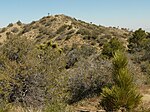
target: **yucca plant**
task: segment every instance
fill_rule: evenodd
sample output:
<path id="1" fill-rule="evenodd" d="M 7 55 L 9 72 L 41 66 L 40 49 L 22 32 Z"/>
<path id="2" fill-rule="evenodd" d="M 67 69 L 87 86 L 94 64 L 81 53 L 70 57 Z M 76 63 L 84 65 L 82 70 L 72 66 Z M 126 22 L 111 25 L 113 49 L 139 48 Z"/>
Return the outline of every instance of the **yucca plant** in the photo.
<path id="1" fill-rule="evenodd" d="M 141 96 L 142 97 L 138 92 L 134 83 L 133 80 L 132 76 L 127 67 L 128 62 L 127 57 L 126 58 L 123 52 L 118 51 L 114 54 L 113 67 L 113 77 L 114 85 L 111 89 L 106 87 L 104 88 L 103 89 L 102 95 L 103 97 L 101 103 L 105 110 L 109 112 L 112 111 L 121 110 L 121 109 L 125 110 L 129 112 L 134 110 L 135 107 L 137 107 L 141 100 Z"/>

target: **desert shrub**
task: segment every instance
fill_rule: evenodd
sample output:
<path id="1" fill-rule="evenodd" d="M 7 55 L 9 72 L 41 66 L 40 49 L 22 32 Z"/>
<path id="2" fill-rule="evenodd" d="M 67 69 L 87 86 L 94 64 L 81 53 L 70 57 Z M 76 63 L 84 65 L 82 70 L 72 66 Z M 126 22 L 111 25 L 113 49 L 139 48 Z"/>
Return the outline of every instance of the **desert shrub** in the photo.
<path id="1" fill-rule="evenodd" d="M 131 38 L 130 37 L 129 42 L 138 44 L 138 46 L 145 37 L 146 39 L 146 32 L 140 28 L 141 29 L 136 30 L 133 34 Z"/>
<path id="2" fill-rule="evenodd" d="M 43 34 L 47 34 L 47 28 L 43 27 L 40 27 L 39 29 L 39 33 Z"/>
<path id="3" fill-rule="evenodd" d="M 1 47 L 0 56 L 0 71 L 1 75 L 0 80 L 0 99 L 4 100 L 10 103 L 20 103 L 27 106 L 35 106 L 44 105 L 45 101 L 45 100 L 50 101 L 54 100 L 60 96 L 61 96 L 62 92 L 60 89 L 62 88 L 62 84 L 61 77 L 60 73 L 65 67 L 65 61 L 63 57 L 63 56 L 62 52 L 61 54 L 59 48 L 53 48 L 54 43 L 46 42 L 45 44 L 39 45 L 36 46 L 33 42 L 24 37 L 14 37 L 9 40 L 7 40 L 5 44 Z"/>
<path id="4" fill-rule="evenodd" d="M 78 59 L 79 60 L 83 57 L 86 59 L 87 58 L 93 54 L 96 53 L 96 48 L 91 45 L 89 45 L 83 44 L 80 48 L 78 45 L 74 44 L 73 45 L 71 49 L 67 54 L 67 58 L 66 69 L 68 69 L 74 66 L 77 61 L 78 63 Z"/>
<path id="5" fill-rule="evenodd" d="M 63 40 L 63 39 L 67 38 L 67 35 L 64 34 L 59 35 L 55 40 Z M 69 35 L 68 36 L 69 36 Z"/>
<path id="6" fill-rule="evenodd" d="M 30 25 L 34 25 L 36 22 L 37 21 L 32 21 Z"/>
<path id="7" fill-rule="evenodd" d="M 99 34 L 98 32 L 94 31 L 92 31 L 90 37 L 91 35 L 91 38 L 95 40 L 95 38 L 96 40 Z"/>
<path id="8" fill-rule="evenodd" d="M 31 30 L 31 26 L 30 25 L 26 25 L 27 26 L 24 26 L 23 30 L 19 33 L 23 34 L 29 32 Z"/>
<path id="9" fill-rule="evenodd" d="M 67 32 L 66 35 L 70 35 L 74 33 L 75 31 L 76 30 L 71 30 Z"/>
<path id="10" fill-rule="evenodd" d="M 20 37 L 14 36 L 8 40 L 7 41 L 4 45 L 3 49 L 1 50 L 6 57 L 9 57 L 7 58 L 13 61 L 18 61 L 16 62 L 23 61 L 25 58 L 25 56 L 27 53 L 31 48 L 29 48 L 33 45 L 29 44 L 31 42 L 25 37 Z"/>
<path id="11" fill-rule="evenodd" d="M 68 29 L 68 25 L 63 25 L 55 32 L 58 34 L 59 34 L 66 30 L 67 27 Z"/>
<path id="12" fill-rule="evenodd" d="M 43 25 L 47 24 L 46 23 L 46 18 L 42 18 L 39 22 Z"/>
<path id="13" fill-rule="evenodd" d="M 71 39 L 72 35 L 67 35 L 65 39 L 66 40 L 67 40 Z"/>
<path id="14" fill-rule="evenodd" d="M 102 54 L 103 55 L 109 58 L 113 57 L 113 54 L 118 50 L 124 51 L 124 47 L 120 41 L 116 38 L 112 38 L 109 42 L 105 43 L 103 47 Z"/>
<path id="15" fill-rule="evenodd" d="M 109 112 L 110 111 L 122 110 L 130 112 L 130 111 L 132 112 L 134 108 L 136 108 L 140 102 L 141 100 L 141 96 L 137 91 L 137 90 L 133 81 L 133 79 L 129 71 L 128 70 L 127 66 L 128 62 L 126 56 L 125 58 L 124 54 L 118 51 L 117 51 L 114 56 L 113 65 L 113 76 L 114 86 L 110 89 L 107 87 L 104 88 L 102 94 L 103 98 L 101 102 L 101 104 L 104 108 L 105 110 Z"/>
<path id="16" fill-rule="evenodd" d="M 98 45 L 103 46 L 107 41 L 107 39 L 100 36 L 97 36 L 99 37 L 95 40 L 100 44 Z"/>
<path id="17" fill-rule="evenodd" d="M 11 31 L 11 32 L 16 33 L 20 30 L 16 27 L 14 27 Z"/>
<path id="18" fill-rule="evenodd" d="M 118 37 L 119 35 L 117 32 L 113 31 L 110 32 L 112 36 Z"/>
<path id="19" fill-rule="evenodd" d="M 6 41 L 6 42 L 1 48 L 0 54 L 1 54 L 0 60 L 1 64 L 1 70 L 0 68 L 1 75 L 0 79 L 1 85 L 0 89 L 1 89 L 0 93 L 2 96 L 1 98 L 6 100 L 8 102 L 12 102 L 18 99 L 18 101 L 21 101 L 23 97 L 23 93 L 26 93 L 26 81 L 23 81 L 27 79 L 28 75 L 24 76 L 23 73 L 24 75 L 25 70 L 27 70 L 27 65 L 25 64 L 27 52 L 28 52 L 31 44 L 29 46 L 29 41 L 24 38 L 13 37 Z"/>
<path id="20" fill-rule="evenodd" d="M 51 26 L 52 25 L 52 21 L 50 20 L 46 22 L 45 27 Z"/>
<path id="21" fill-rule="evenodd" d="M 21 21 L 17 21 L 17 25 L 21 26 L 22 24 L 22 22 Z"/>
<path id="22" fill-rule="evenodd" d="M 70 75 L 65 76 L 68 77 L 67 91 L 68 94 L 65 96 L 67 96 L 66 100 L 68 104 L 74 103 L 86 97 L 90 97 L 94 95 L 96 95 L 100 93 L 102 87 L 110 83 L 111 83 L 111 77 L 110 79 L 111 73 L 111 65 L 109 61 L 105 61 L 101 59 L 97 59 L 97 57 L 92 57 L 92 59 L 83 59 L 77 62 L 75 67 L 71 69 L 67 69 L 69 70 L 64 74 L 72 74 Z"/>
<path id="23" fill-rule="evenodd" d="M 143 62 L 145 60 L 149 60 L 150 62 L 150 39 L 149 38 L 147 39 L 143 39 L 142 45 L 144 53 L 143 54 L 143 58 L 142 56 Z"/>
<path id="24" fill-rule="evenodd" d="M 85 58 L 89 57 L 90 56 L 95 53 L 96 55 L 97 50 L 96 52 L 96 48 L 91 45 L 89 45 L 83 44 L 80 49 L 80 55 L 81 55 Z"/>
<path id="25" fill-rule="evenodd" d="M 14 36 L 13 35 L 11 32 L 10 32 L 6 32 L 6 38 L 9 39 Z"/>
<path id="26" fill-rule="evenodd" d="M 12 27 L 13 25 L 13 23 L 11 23 L 6 27 Z"/>
<path id="27" fill-rule="evenodd" d="M 34 26 L 33 24 L 32 28 L 35 29 L 39 28 L 39 24 L 35 24 L 34 22 Z"/>
<path id="28" fill-rule="evenodd" d="M 150 33 L 148 31 L 147 34 L 146 38 L 149 39 L 150 37 Z"/>
<path id="29" fill-rule="evenodd" d="M 0 112 L 9 112 L 11 109 L 11 105 L 10 104 L 6 104 L 5 102 L 2 103 L 1 101 L 0 106 Z"/>
<path id="30" fill-rule="evenodd" d="M 85 40 L 90 40 L 91 38 L 91 36 L 89 35 L 84 35 L 83 38 Z"/>
<path id="31" fill-rule="evenodd" d="M 84 28 L 80 29 L 75 33 L 77 34 L 86 35 L 90 35 L 90 34 L 89 30 L 88 30 Z"/>
<path id="32" fill-rule="evenodd" d="M 75 50 L 69 51 L 68 55 L 67 53 L 68 60 L 66 64 L 66 67 L 64 68 L 68 69 L 73 66 L 74 66 L 74 65 L 78 60 L 78 52 L 76 48 Z"/>
<path id="33" fill-rule="evenodd" d="M 7 29 L 6 28 L 2 28 L 0 31 L 0 33 L 2 33 L 6 31 Z"/>
<path id="34" fill-rule="evenodd" d="M 42 38 L 43 35 L 40 33 L 35 37 L 38 38 Z"/>
<path id="35" fill-rule="evenodd" d="M 149 85 L 150 83 L 150 65 L 148 60 L 146 61 L 142 61 L 140 65 L 142 73 L 146 76 L 146 80 L 144 80 L 144 84 Z"/>
<path id="36" fill-rule="evenodd" d="M 147 36 L 145 31 L 140 28 L 141 29 L 139 29 L 134 32 L 133 33 L 131 37 L 130 37 L 128 41 L 129 41 L 129 45 L 128 45 L 130 53 L 131 52 L 133 52 L 140 51 L 142 47 L 141 45 L 144 38 L 145 40 L 146 36 Z"/>
<path id="37" fill-rule="evenodd" d="M 96 45 L 96 43 L 97 42 L 93 41 L 91 43 L 92 46 Z"/>
<path id="38" fill-rule="evenodd" d="M 83 39 L 92 40 L 93 39 L 93 40 L 96 40 L 98 36 L 98 34 L 96 32 L 92 32 L 90 33 L 89 34 L 86 32 L 86 33 L 81 33 L 82 35 L 84 35 Z M 88 30 L 87 30 L 88 31 Z M 78 32 L 77 33 L 78 33 Z"/>
<path id="39" fill-rule="evenodd" d="M 48 81 L 47 85 L 48 89 L 47 92 L 49 93 L 47 93 L 50 97 L 50 99 L 55 101 L 60 95 L 60 98 L 63 91 L 61 91 L 63 83 L 62 82 L 60 79 L 61 79 L 61 72 L 65 67 L 65 61 L 63 57 L 63 55 L 56 46 L 56 48 L 51 47 L 55 44 L 48 42 L 39 46 L 42 46 L 37 48 L 40 50 L 38 52 L 40 53 L 37 54 L 40 59 L 41 60 L 39 60 L 41 64 L 40 69 L 41 70 L 44 72 L 44 77 L 45 75 Z"/>
<path id="40" fill-rule="evenodd" d="M 36 37 L 36 41 L 39 42 L 42 40 L 40 39 L 48 38 L 49 36 L 42 34 L 38 34 Z"/>
<path id="41" fill-rule="evenodd" d="M 58 46 L 55 42 L 54 44 L 51 40 L 46 42 L 45 42 L 41 44 L 38 46 L 36 47 L 39 49 L 44 50 L 48 48 L 49 47 L 54 48 L 52 49 L 58 48 Z"/>
<path id="42" fill-rule="evenodd" d="M 8 36 L 12 33 L 10 32 L 7 32 L 5 33 L 7 37 Z"/>

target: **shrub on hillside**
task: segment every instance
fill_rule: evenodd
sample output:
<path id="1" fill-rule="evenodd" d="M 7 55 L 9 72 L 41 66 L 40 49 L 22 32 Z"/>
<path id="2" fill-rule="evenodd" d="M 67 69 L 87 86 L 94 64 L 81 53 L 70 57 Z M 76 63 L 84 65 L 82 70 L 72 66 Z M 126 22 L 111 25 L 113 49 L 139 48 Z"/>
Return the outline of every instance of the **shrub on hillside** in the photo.
<path id="1" fill-rule="evenodd" d="M 69 26 L 67 25 L 63 25 L 55 32 L 58 34 L 59 34 L 66 30 Z"/>
<path id="2" fill-rule="evenodd" d="M 11 32 L 16 33 L 20 30 L 16 27 L 15 27 L 13 28 L 12 28 Z"/>
<path id="3" fill-rule="evenodd" d="M 105 61 L 101 59 L 96 59 L 99 57 L 93 57 L 90 59 L 80 59 L 80 61 L 76 62 L 76 66 L 74 68 L 68 69 L 66 74 L 69 74 L 67 75 L 68 79 L 67 90 L 66 90 L 68 94 L 66 95 L 67 97 L 67 101 L 69 104 L 74 103 L 86 97 L 91 97 L 91 96 L 99 94 L 101 90 L 101 88 L 105 86 L 105 85 L 109 85 L 111 82 L 111 65 L 109 61 Z"/>
<path id="4" fill-rule="evenodd" d="M 1 30 L 0 28 L 0 33 L 4 33 L 7 29 L 6 28 L 2 28 Z"/>
<path id="5" fill-rule="evenodd" d="M 124 47 L 120 41 L 116 38 L 112 38 L 109 42 L 105 43 L 103 47 L 102 54 L 103 55 L 109 58 L 113 57 L 114 54 L 117 50 L 124 51 Z"/>
<path id="6" fill-rule="evenodd" d="M 141 29 L 136 30 L 129 39 L 128 42 L 129 40 L 129 46 L 128 44 L 129 50 L 130 52 L 134 52 L 138 51 L 139 52 L 142 48 L 142 44 L 143 38 L 144 40 L 147 36 L 145 31 L 140 28 Z"/>
<path id="7" fill-rule="evenodd" d="M 21 26 L 22 24 L 23 23 L 19 20 L 18 22 L 17 20 L 17 25 Z"/>
<path id="8" fill-rule="evenodd" d="M 13 23 L 11 23 L 6 27 L 12 27 L 13 25 Z"/>
<path id="9" fill-rule="evenodd" d="M 24 26 L 22 31 L 19 33 L 23 34 L 29 32 L 31 30 L 31 26 L 29 25 L 25 25 L 27 26 Z"/>
<path id="10" fill-rule="evenodd" d="M 72 48 L 67 54 L 67 58 L 68 60 L 66 64 L 66 69 L 68 69 L 74 66 L 76 62 L 79 62 L 77 61 L 84 57 L 85 59 L 92 55 L 93 54 L 97 52 L 95 47 L 91 46 L 93 45 L 89 45 L 83 44 L 80 48 L 78 45 L 74 44 L 73 44 Z"/>
<path id="11" fill-rule="evenodd" d="M 2 51 L 4 55 L 9 59 L 13 61 L 17 61 L 17 62 L 25 60 L 26 57 L 25 57 L 27 53 L 28 53 L 31 48 L 32 45 L 28 43 L 30 43 L 30 42 L 27 38 L 23 37 L 17 37 L 14 36 L 12 37 L 8 40 L 6 42 L 3 47 L 3 49 L 1 49 L 1 53 Z"/>
<path id="12" fill-rule="evenodd" d="M 45 101 L 45 100 L 50 101 L 53 99 L 57 98 L 62 95 L 61 94 L 62 91 L 60 91 L 61 87 L 60 87 L 62 83 L 60 74 L 63 69 L 65 68 L 65 64 L 63 56 L 60 52 L 58 48 L 53 48 L 48 41 L 44 47 L 39 47 L 42 49 L 40 49 L 30 40 L 24 37 L 14 37 L 8 40 L 7 40 L 1 48 L 0 55 L 0 74 L 1 72 L 0 81 L 0 100 L 4 100 L 10 103 L 14 102 L 24 104 L 28 106 L 39 106 L 44 105 Z"/>
<path id="13" fill-rule="evenodd" d="M 145 60 L 149 60 L 150 62 L 150 38 L 146 38 L 148 39 L 144 39 L 142 45 L 144 53 L 143 54 L 143 58 L 142 56 L 143 62 Z"/>
<path id="14" fill-rule="evenodd" d="M 107 41 L 107 38 L 103 38 L 103 36 L 101 37 L 102 36 L 97 36 L 99 37 L 95 40 L 99 43 L 99 46 L 103 46 Z"/>
<path id="15" fill-rule="evenodd" d="M 86 35 L 90 35 L 90 33 L 88 29 L 82 28 L 83 29 L 79 29 L 76 33 L 77 34 Z"/>
<path id="16" fill-rule="evenodd" d="M 42 18 L 39 22 L 40 23 L 43 25 L 47 24 L 46 23 L 46 18 Z"/>

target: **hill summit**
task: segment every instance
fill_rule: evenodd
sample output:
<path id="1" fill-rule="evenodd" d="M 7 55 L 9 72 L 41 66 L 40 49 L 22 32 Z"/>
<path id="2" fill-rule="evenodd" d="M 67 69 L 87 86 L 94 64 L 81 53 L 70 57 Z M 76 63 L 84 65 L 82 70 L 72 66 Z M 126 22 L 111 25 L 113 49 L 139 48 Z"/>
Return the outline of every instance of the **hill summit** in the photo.
<path id="1" fill-rule="evenodd" d="M 89 44 L 95 44 L 95 46 L 99 47 L 104 41 L 114 37 L 120 38 L 119 39 L 125 43 L 126 37 L 129 33 L 130 32 L 126 29 L 120 29 L 116 28 L 106 27 L 100 25 L 98 26 L 94 24 L 90 23 L 86 23 L 86 22 L 69 17 L 62 14 L 62 15 L 47 16 L 37 21 L 34 21 L 29 24 L 24 24 L 19 21 L 18 22 L 14 24 L 10 23 L 7 27 L 0 29 L 0 42 L 2 43 L 10 35 L 17 34 L 21 36 L 25 36 L 31 39 L 35 39 L 37 41 L 44 41 L 50 39 L 53 41 L 56 41 L 59 45 L 64 46 L 68 44 L 76 43 L 84 44 L 82 43 Z"/>

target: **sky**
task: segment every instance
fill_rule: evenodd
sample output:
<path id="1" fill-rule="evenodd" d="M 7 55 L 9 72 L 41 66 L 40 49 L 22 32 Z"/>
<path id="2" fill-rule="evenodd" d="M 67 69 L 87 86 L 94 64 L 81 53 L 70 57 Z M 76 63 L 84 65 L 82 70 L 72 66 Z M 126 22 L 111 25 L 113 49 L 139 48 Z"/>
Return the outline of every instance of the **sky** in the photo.
<path id="1" fill-rule="evenodd" d="M 10 23 L 14 23 L 18 21 L 19 20 L 23 22 L 24 23 L 29 23 L 33 21 L 38 20 L 44 16 L 47 16 L 49 12 L 50 14 L 51 15 L 60 14 L 64 14 L 68 16 L 74 17 L 81 20 L 94 23 L 98 25 L 108 26 L 112 26 L 117 27 L 117 26 L 131 29 L 135 29 L 142 28 L 150 31 L 150 0 L 0 0 L 0 27 L 2 27 L 6 26 Z"/>

